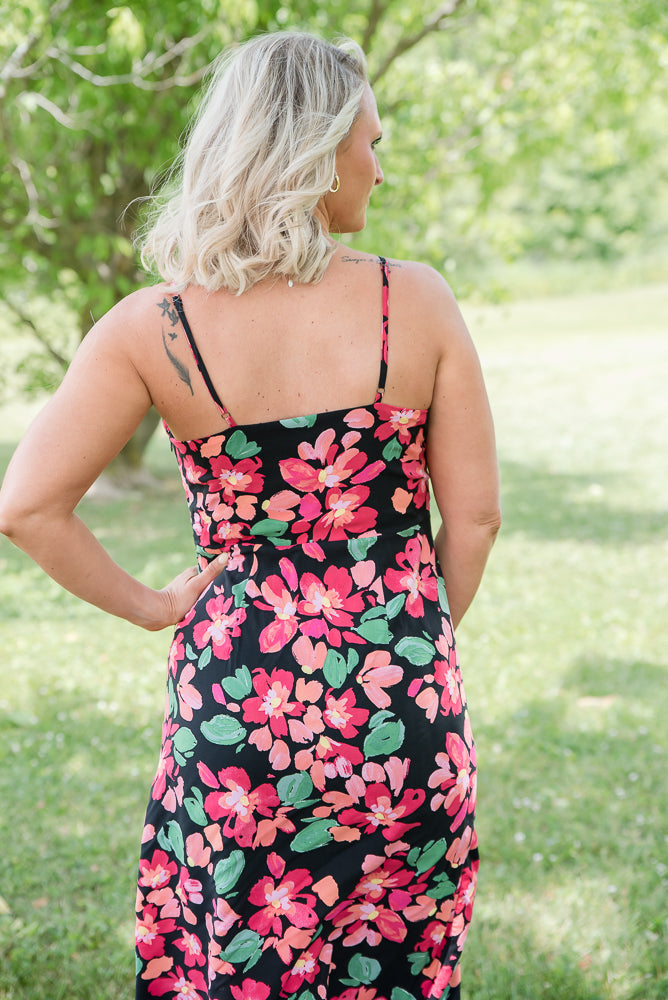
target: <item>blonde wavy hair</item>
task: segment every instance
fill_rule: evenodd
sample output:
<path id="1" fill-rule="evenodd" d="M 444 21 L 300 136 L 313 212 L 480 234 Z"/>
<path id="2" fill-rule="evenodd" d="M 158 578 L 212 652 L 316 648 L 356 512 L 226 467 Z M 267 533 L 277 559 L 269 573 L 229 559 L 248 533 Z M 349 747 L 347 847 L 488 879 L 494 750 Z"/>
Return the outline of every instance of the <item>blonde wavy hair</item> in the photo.
<path id="1" fill-rule="evenodd" d="M 143 266 L 181 289 L 192 283 L 214 290 L 223 287 L 239 294 L 267 276 L 285 276 L 301 283 L 318 282 L 323 275 L 335 247 L 313 215 L 317 203 L 334 181 L 336 150 L 356 119 L 367 78 L 363 51 L 350 40 L 336 46 L 304 33 L 281 32 L 260 36 L 224 54 L 214 65 L 209 85 L 166 186 L 166 192 L 153 197 L 148 219 L 138 236 Z"/>

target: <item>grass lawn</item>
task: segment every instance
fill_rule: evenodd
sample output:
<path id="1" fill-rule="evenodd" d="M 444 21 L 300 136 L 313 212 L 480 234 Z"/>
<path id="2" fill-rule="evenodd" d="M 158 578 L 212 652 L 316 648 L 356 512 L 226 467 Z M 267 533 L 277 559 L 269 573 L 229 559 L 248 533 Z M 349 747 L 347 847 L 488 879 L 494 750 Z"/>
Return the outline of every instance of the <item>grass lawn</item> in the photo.
<path id="1" fill-rule="evenodd" d="M 505 521 L 485 582 L 457 637 L 479 752 L 479 830 L 482 858 L 478 903 L 464 958 L 465 1000 L 667 1000 L 668 798 L 665 737 L 668 712 L 668 407 L 668 285 L 640 289 L 465 310 L 481 354 L 496 420 L 503 479 Z M 128 1000 L 133 995 L 132 918 L 137 850 L 148 789 L 158 755 L 168 634 L 146 634 L 74 601 L 4 540 L 0 542 L 0 852 L 0 1000 Z M 162 488 L 121 501 L 85 500 L 83 514 L 118 560 L 149 583 L 161 585 L 193 556 L 185 506 L 165 442 L 159 437 L 151 444 L 150 465 Z M 0 407 L 0 466 L 4 466 L 31 409 L 16 399 Z"/>

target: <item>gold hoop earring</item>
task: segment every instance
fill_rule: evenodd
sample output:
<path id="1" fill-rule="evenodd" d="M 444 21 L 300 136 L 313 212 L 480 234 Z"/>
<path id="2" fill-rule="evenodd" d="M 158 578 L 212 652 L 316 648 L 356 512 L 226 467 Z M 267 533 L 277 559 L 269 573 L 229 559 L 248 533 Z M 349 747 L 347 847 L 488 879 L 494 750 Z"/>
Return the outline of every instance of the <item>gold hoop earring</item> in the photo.
<path id="1" fill-rule="evenodd" d="M 335 193 L 339 191 L 340 185 L 340 179 L 338 173 L 336 173 L 333 184 L 330 186 L 329 191 L 331 193 Z"/>

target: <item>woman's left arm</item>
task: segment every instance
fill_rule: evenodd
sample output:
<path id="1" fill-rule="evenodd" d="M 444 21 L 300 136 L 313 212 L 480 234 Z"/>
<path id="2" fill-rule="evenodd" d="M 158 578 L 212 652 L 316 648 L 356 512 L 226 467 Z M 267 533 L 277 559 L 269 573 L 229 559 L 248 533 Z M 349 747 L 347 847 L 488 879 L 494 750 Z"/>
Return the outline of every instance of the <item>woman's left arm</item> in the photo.
<path id="1" fill-rule="evenodd" d="M 127 573 L 115 562 L 74 511 L 84 494 L 132 435 L 152 404 L 150 393 L 133 360 L 133 323 L 137 308 L 121 303 L 107 314 L 84 339 L 60 387 L 30 427 L 10 462 L 0 494 L 0 531 L 38 563 L 60 585 L 93 605 L 152 631 L 179 622 L 227 560 L 212 562 L 200 575 L 194 566 L 184 571 L 162 590 L 152 590 Z"/>

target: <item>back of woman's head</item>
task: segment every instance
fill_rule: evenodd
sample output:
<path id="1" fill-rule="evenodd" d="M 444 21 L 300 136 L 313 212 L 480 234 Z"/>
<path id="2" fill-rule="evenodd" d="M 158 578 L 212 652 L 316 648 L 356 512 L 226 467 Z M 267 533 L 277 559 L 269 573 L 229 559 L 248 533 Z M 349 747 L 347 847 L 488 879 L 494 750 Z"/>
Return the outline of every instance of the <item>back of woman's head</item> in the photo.
<path id="1" fill-rule="evenodd" d="M 190 283 L 241 292 L 266 276 L 287 276 L 304 283 L 321 279 L 333 248 L 312 212 L 334 179 L 336 148 L 350 131 L 367 81 L 363 53 L 351 42 L 343 49 L 306 34 L 285 32 L 260 36 L 223 55 L 216 64 L 199 111 L 192 124 L 173 179 L 173 196 L 166 201 L 158 196 L 153 218 L 140 238 L 143 264 L 181 288 Z"/>

